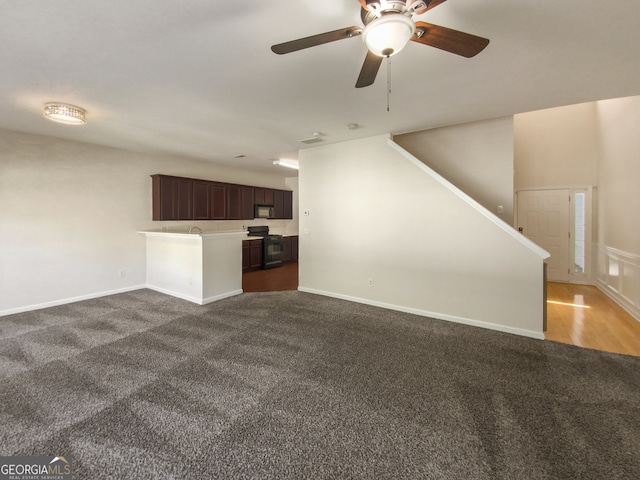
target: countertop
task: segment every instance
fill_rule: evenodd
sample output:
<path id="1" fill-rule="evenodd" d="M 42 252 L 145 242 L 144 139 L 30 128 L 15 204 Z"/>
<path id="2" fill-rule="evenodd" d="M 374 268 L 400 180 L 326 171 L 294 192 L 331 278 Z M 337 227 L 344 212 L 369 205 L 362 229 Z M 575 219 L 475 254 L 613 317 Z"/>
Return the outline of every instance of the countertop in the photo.
<path id="1" fill-rule="evenodd" d="M 283 233 L 285 234 L 280 233 L 270 232 L 270 235 L 282 235 L 283 237 L 287 237 L 298 236 L 298 233 Z M 248 236 L 248 235 L 243 239 L 246 240 L 260 240 L 263 238 L 260 236 Z"/>
<path id="2" fill-rule="evenodd" d="M 233 231 L 225 231 L 195 232 L 191 233 L 185 232 L 159 231 L 139 231 L 139 233 L 149 236 L 176 237 L 179 238 L 190 238 L 209 237 L 216 236 L 220 237 L 225 236 L 235 236 L 244 237 L 247 232 L 240 230 Z"/>
<path id="3" fill-rule="evenodd" d="M 242 237 L 243 240 L 261 240 L 263 237 L 255 236 L 248 236 L 248 232 L 243 230 L 223 231 L 210 231 L 187 233 L 189 232 L 169 231 L 146 230 L 148 231 L 139 231 L 138 233 L 150 236 L 175 237 L 178 238 L 193 238 L 219 236 L 237 236 Z M 283 237 L 298 236 L 298 233 L 282 233 L 270 232 L 270 234 L 277 235 L 282 235 Z"/>

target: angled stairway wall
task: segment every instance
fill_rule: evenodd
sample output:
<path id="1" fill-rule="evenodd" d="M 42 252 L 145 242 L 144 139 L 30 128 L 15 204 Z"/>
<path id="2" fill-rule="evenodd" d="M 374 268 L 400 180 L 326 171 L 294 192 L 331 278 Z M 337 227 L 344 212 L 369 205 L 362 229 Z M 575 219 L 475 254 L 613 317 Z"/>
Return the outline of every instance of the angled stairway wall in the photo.
<path id="1" fill-rule="evenodd" d="M 542 338 L 543 300 L 543 260 L 549 255 L 388 138 L 388 134 L 374 137 L 300 151 L 300 290 L 528 336 Z"/>
<path id="2" fill-rule="evenodd" d="M 500 118 L 478 121 L 470 123 L 431 129 L 393 136 L 393 140 L 432 169 L 462 190 L 507 223 L 514 225 L 514 118 L 509 116 Z"/>

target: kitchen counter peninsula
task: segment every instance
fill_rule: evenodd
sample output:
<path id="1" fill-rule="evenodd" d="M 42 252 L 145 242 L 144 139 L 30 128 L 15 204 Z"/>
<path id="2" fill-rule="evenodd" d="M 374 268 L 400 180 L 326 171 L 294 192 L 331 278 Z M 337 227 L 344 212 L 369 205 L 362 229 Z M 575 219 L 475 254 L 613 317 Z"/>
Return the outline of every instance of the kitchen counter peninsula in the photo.
<path id="1" fill-rule="evenodd" d="M 246 231 L 225 231 L 198 233 L 191 233 L 148 231 L 140 231 L 146 238 L 146 286 L 151 289 L 201 305 L 210 303 L 242 293 L 242 239 L 246 238 Z"/>

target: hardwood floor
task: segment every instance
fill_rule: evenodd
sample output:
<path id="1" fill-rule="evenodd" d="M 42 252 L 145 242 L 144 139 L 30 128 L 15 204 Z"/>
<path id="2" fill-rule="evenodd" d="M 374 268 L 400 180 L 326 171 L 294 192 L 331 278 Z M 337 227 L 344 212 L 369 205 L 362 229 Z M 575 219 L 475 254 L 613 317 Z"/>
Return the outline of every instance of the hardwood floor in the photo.
<path id="1" fill-rule="evenodd" d="M 244 292 L 261 292 L 291 290 L 297 290 L 298 286 L 298 263 L 286 263 L 280 267 L 264 270 L 259 270 L 242 274 L 242 287 Z"/>
<path id="2" fill-rule="evenodd" d="M 592 286 L 549 282 L 548 286 L 547 307 L 547 330 L 544 335 L 546 339 L 604 351 L 640 356 L 640 323 L 596 287 Z"/>

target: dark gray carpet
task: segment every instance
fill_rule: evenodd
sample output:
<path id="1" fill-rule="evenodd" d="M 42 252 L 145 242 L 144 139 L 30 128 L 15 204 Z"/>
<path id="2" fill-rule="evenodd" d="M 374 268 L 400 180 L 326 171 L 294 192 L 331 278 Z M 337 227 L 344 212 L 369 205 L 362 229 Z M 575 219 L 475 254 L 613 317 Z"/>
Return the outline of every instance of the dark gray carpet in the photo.
<path id="1" fill-rule="evenodd" d="M 72 456 L 77 479 L 341 478 L 392 479 L 640 479 L 640 359 L 494 332 L 297 292 L 250 293 L 202 307 L 145 290 L 0 318 L 0 455 L 63 455 Z"/>

